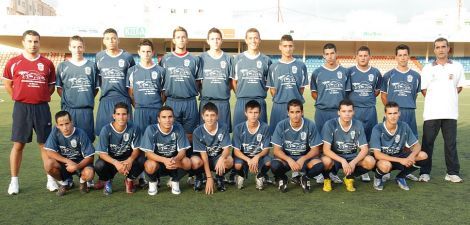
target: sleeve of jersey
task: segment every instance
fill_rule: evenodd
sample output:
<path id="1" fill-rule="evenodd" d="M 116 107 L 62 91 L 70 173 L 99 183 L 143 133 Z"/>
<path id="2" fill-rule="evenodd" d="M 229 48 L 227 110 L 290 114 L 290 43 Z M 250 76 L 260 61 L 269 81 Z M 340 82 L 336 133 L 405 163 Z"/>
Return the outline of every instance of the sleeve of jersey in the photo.
<path id="1" fill-rule="evenodd" d="M 187 137 L 184 131 L 184 129 L 180 128 L 182 129 L 178 129 L 178 138 L 177 143 L 178 141 L 177 150 L 178 152 L 184 150 L 189 149 L 191 146 Z"/>
<path id="2" fill-rule="evenodd" d="M 238 80 L 237 73 L 237 68 L 238 56 L 234 56 L 236 57 L 233 57 L 231 67 L 231 73 L 229 78 L 231 78 L 233 80 Z"/>
<path id="3" fill-rule="evenodd" d="M 57 141 L 55 135 L 54 135 L 57 128 L 54 127 L 47 139 L 45 145 L 44 144 L 44 149 L 55 152 L 59 152 L 59 146 L 57 145 Z"/>
<path id="4" fill-rule="evenodd" d="M 96 153 L 104 153 L 108 154 L 109 143 L 109 139 L 107 130 L 105 128 L 107 127 L 103 127 L 103 128 L 100 133 L 99 137 L 99 141 L 98 146 L 96 149 Z"/>
<path id="5" fill-rule="evenodd" d="M 314 71 L 311 76 L 310 81 L 310 88 L 312 92 L 315 91 L 316 93 L 317 89 L 317 85 L 316 81 L 317 75 L 315 72 L 316 71 Z"/>
<path id="6" fill-rule="evenodd" d="M 139 145 L 140 150 L 141 150 L 145 152 L 154 152 L 154 148 L 153 137 L 154 132 L 152 128 L 152 126 L 148 126 L 145 131 L 142 137 L 141 138 Z"/>
<path id="7" fill-rule="evenodd" d="M 275 84 L 274 81 L 275 83 L 274 77 L 275 65 L 271 65 L 269 68 L 268 73 L 268 77 L 266 87 L 271 88 L 275 88 Z"/>
<path id="8" fill-rule="evenodd" d="M 359 132 L 358 143 L 357 143 L 359 147 L 361 147 L 368 144 L 367 141 L 366 135 L 364 129 L 364 128 L 361 122 L 360 121 L 356 121 L 358 122 L 358 128 Z"/>
<path id="9" fill-rule="evenodd" d="M 9 80 L 13 80 L 13 60 L 10 59 L 5 66 L 3 73 L 3 78 Z"/>
<path id="10" fill-rule="evenodd" d="M 417 77 L 416 80 L 417 78 L 416 93 L 417 95 L 421 90 L 422 82 L 421 77 L 418 72 L 417 74 L 416 72 Z"/>
<path id="11" fill-rule="evenodd" d="M 60 63 L 57 68 L 56 73 L 56 87 L 61 87 L 63 86 L 62 81 L 61 72 L 63 65 L 63 63 Z"/>
<path id="12" fill-rule="evenodd" d="M 418 143 L 418 140 L 409 126 L 406 126 L 407 139 L 405 145 L 408 149 L 409 148 L 413 146 L 417 143 Z"/>
<path id="13" fill-rule="evenodd" d="M 228 62 L 226 63 L 228 63 L 227 68 L 228 66 L 228 76 L 231 80 L 232 78 L 233 72 L 234 72 L 233 68 L 233 64 L 234 60 L 233 61 L 233 56 L 229 56 L 228 58 Z"/>
<path id="14" fill-rule="evenodd" d="M 283 129 L 281 125 L 283 123 L 278 123 L 273 134 L 271 138 L 271 144 L 276 145 L 280 147 L 284 146 L 283 145 Z"/>
<path id="15" fill-rule="evenodd" d="M 321 134 L 323 142 L 330 144 L 334 143 L 333 142 L 333 134 L 332 121 L 334 120 L 328 120 L 324 125 L 322 129 Z"/>
<path id="16" fill-rule="evenodd" d="M 134 70 L 132 67 L 131 69 L 129 69 L 127 73 L 128 75 L 127 74 L 128 79 L 126 79 L 126 87 L 129 88 L 133 88 L 133 84 Z"/>
<path id="17" fill-rule="evenodd" d="M 345 86 L 345 90 L 346 92 L 350 92 L 351 90 L 350 76 L 348 70 L 346 70 L 345 73 L 345 79 L 346 77 Z"/>
<path id="18" fill-rule="evenodd" d="M 204 77 L 204 61 L 202 57 L 200 56 L 198 56 L 199 60 L 199 69 L 197 71 L 197 75 L 196 80 L 202 80 Z"/>
<path id="19" fill-rule="evenodd" d="M 425 65 L 421 73 L 421 90 L 425 90 L 427 89 L 432 77 L 432 71 L 431 73 L 432 65 L 433 64 L 428 64 L 426 65 Z"/>
<path id="20" fill-rule="evenodd" d="M 385 74 L 382 80 L 381 88 L 381 92 L 388 93 L 388 82 L 390 77 L 390 73 L 389 75 L 390 72 L 389 72 L 387 73 Z"/>
<path id="21" fill-rule="evenodd" d="M 377 72 L 377 80 L 375 85 L 375 89 L 376 91 L 380 91 L 382 86 L 382 82 L 383 78 L 382 75 L 378 69 Z"/>
<path id="22" fill-rule="evenodd" d="M 465 75 L 465 74 L 463 66 L 460 63 L 458 67 L 458 74 L 457 79 L 458 77 L 457 83 L 457 87 L 461 87 L 465 86 L 465 80 L 466 82 Z"/>
<path id="23" fill-rule="evenodd" d="M 81 137 L 80 137 L 82 141 L 82 148 L 81 150 L 84 157 L 85 158 L 93 156 L 95 154 L 95 150 L 88 137 L 84 132 L 81 132 Z"/>
<path id="24" fill-rule="evenodd" d="M 301 87 L 304 87 L 309 85 L 308 74 L 307 68 L 305 64 L 302 64 L 302 80 Z"/>
<path id="25" fill-rule="evenodd" d="M 134 149 L 139 148 L 141 140 L 141 133 L 140 129 L 136 126 L 135 128 L 134 135 L 134 139 L 131 146 L 133 150 Z"/>
<path id="26" fill-rule="evenodd" d="M 236 149 L 241 150 L 241 139 L 240 134 L 241 136 L 241 131 L 240 126 L 236 126 L 233 131 L 232 144 L 232 146 Z"/>
<path id="27" fill-rule="evenodd" d="M 372 131 L 370 141 L 369 143 L 370 149 L 377 150 L 381 151 L 381 133 L 379 128 L 380 124 L 376 124 L 378 125 L 375 125 Z"/>
<path id="28" fill-rule="evenodd" d="M 197 131 L 197 128 L 193 133 L 192 139 L 193 143 L 193 151 L 196 152 L 206 152 L 206 147 L 200 140 L 200 136 Z"/>
<path id="29" fill-rule="evenodd" d="M 129 56 L 129 68 L 134 66 L 136 64 L 134 59 L 132 55 L 130 53 Z"/>
<path id="30" fill-rule="evenodd" d="M 51 61 L 49 64 L 50 68 L 48 81 L 49 81 L 48 85 L 52 85 L 56 83 L 56 70 L 54 65 Z"/>
<path id="31" fill-rule="evenodd" d="M 266 126 L 262 134 L 263 142 L 263 149 L 271 147 L 271 137 L 270 135 L 268 126 Z"/>
<path id="32" fill-rule="evenodd" d="M 222 132 L 223 134 L 224 135 L 221 143 L 223 149 L 224 148 L 231 147 L 230 134 L 228 130 L 229 129 L 226 129 Z"/>
<path id="33" fill-rule="evenodd" d="M 96 65 L 97 64 L 93 64 L 93 75 L 92 73 L 94 80 L 94 89 L 99 89 L 99 82 L 98 69 Z"/>

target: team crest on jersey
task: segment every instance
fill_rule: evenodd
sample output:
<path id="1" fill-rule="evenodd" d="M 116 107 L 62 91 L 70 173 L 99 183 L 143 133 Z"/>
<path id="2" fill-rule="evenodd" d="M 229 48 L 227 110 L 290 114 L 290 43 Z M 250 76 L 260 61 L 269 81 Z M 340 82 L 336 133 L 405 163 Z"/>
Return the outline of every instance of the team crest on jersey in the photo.
<path id="1" fill-rule="evenodd" d="M 453 79 L 453 74 L 449 74 L 448 76 L 450 81 L 451 80 Z"/>
<path id="2" fill-rule="evenodd" d="M 76 139 L 72 139 L 70 142 L 71 146 L 74 148 L 78 147 L 77 146 L 77 142 Z"/>
<path id="3" fill-rule="evenodd" d="M 259 143 L 262 139 L 262 134 L 257 134 L 256 139 Z"/>
<path id="4" fill-rule="evenodd" d="M 124 133 L 123 138 L 125 142 L 126 140 L 126 143 L 129 139 L 129 135 L 130 137 L 129 133 Z"/>
<path id="5" fill-rule="evenodd" d="M 301 140 L 304 141 L 306 140 L 306 132 L 301 132 L 301 136 L 300 134 L 301 138 Z"/>
<path id="6" fill-rule="evenodd" d="M 227 64 L 226 63 L 225 61 L 221 61 L 220 63 L 220 67 L 223 69 L 225 69 Z"/>
<path id="7" fill-rule="evenodd" d="M 223 134 L 219 134 L 218 136 L 218 140 L 221 141 L 223 140 L 224 135 Z"/>
<path id="8" fill-rule="evenodd" d="M 353 140 L 355 136 L 355 131 L 351 131 L 350 135 Z"/>
<path id="9" fill-rule="evenodd" d="M 340 71 L 338 71 L 337 74 L 338 79 L 342 79 L 343 75 L 344 74 Z"/>
<path id="10" fill-rule="evenodd" d="M 153 80 L 157 79 L 158 73 L 156 71 L 152 71 L 151 75 L 152 79 L 155 79 Z"/>
<path id="11" fill-rule="evenodd" d="M 40 71 L 44 71 L 44 64 L 42 63 L 38 63 L 37 66 L 38 70 Z"/>
<path id="12" fill-rule="evenodd" d="M 297 68 L 298 67 L 294 66 L 292 68 L 292 73 L 295 73 L 293 74 L 297 73 Z"/>
<path id="13" fill-rule="evenodd" d="M 172 140 L 176 140 L 176 133 L 172 133 L 171 138 Z"/>
<path id="14" fill-rule="evenodd" d="M 187 67 L 190 65 L 190 60 L 189 59 L 185 59 L 184 62 L 184 66 Z"/>
<path id="15" fill-rule="evenodd" d="M 85 73 L 86 75 L 90 75 L 91 73 L 91 68 L 89 67 L 85 67 Z"/>
<path id="16" fill-rule="evenodd" d="M 396 135 L 395 139 L 395 143 L 399 143 L 400 141 L 400 135 Z"/>
<path id="17" fill-rule="evenodd" d="M 369 81 L 372 82 L 374 78 L 374 75 L 373 74 L 369 74 L 368 77 Z"/>
<path id="18" fill-rule="evenodd" d="M 412 75 L 408 75 L 407 77 L 407 81 L 410 82 L 414 81 L 413 80 L 413 79 Z"/>
<path id="19" fill-rule="evenodd" d="M 258 60 L 256 64 L 257 64 L 257 68 L 259 68 L 259 70 L 262 66 L 262 62 Z"/>
<path id="20" fill-rule="evenodd" d="M 119 59 L 118 63 L 119 67 L 124 67 L 125 63 L 126 62 L 122 59 Z"/>

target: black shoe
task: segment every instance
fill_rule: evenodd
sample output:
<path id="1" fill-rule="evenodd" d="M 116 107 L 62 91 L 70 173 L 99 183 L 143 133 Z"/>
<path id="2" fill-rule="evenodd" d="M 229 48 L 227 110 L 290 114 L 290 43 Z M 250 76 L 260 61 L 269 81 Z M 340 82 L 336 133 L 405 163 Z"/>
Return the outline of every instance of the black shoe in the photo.
<path id="1" fill-rule="evenodd" d="M 226 189 L 224 182 L 224 178 L 222 177 L 216 179 L 217 189 L 219 192 L 223 192 L 227 190 Z"/>
<path id="2" fill-rule="evenodd" d="M 230 173 L 229 178 L 224 180 L 224 182 L 228 184 L 233 185 L 236 183 L 235 180 L 236 175 L 237 175 L 235 171 L 233 169 Z"/>
<path id="3" fill-rule="evenodd" d="M 157 183 L 157 188 L 160 188 L 161 186 L 161 181 L 159 176 L 156 181 Z"/>
<path id="4" fill-rule="evenodd" d="M 311 185 L 310 187 L 310 181 L 308 177 L 304 175 L 300 178 L 300 184 L 302 188 L 304 193 L 306 193 L 310 192 Z"/>
<path id="5" fill-rule="evenodd" d="M 299 184 L 301 183 L 301 179 L 302 175 L 297 175 L 299 176 L 292 177 L 290 181 L 292 184 Z"/>
<path id="6" fill-rule="evenodd" d="M 272 180 L 269 176 L 269 175 L 266 174 L 264 177 L 264 184 L 267 185 L 267 184 L 271 185 L 275 185 L 276 182 Z"/>
<path id="7" fill-rule="evenodd" d="M 194 182 L 194 191 L 195 191 L 197 192 L 202 190 L 202 186 L 203 182 L 201 179 L 195 179 Z"/>
<path id="8" fill-rule="evenodd" d="M 287 190 L 287 179 L 280 179 L 278 182 L 278 189 L 283 193 L 285 193 Z"/>
<path id="9" fill-rule="evenodd" d="M 148 188 L 148 183 L 145 179 L 141 177 L 141 178 L 138 179 L 138 183 L 137 185 L 140 189 L 144 189 Z"/>

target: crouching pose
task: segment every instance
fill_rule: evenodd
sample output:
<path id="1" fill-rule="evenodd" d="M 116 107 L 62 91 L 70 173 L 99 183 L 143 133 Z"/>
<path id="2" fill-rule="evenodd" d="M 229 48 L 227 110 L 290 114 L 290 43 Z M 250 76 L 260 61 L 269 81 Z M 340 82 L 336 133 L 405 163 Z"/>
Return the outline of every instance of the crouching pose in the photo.
<path id="1" fill-rule="evenodd" d="M 94 176 L 93 163 L 95 150 L 93 147 L 89 138 L 85 132 L 79 128 L 74 127 L 70 114 L 66 111 L 59 111 L 55 116 L 56 124 L 48 138 L 45 145 L 45 148 L 49 157 L 46 167 L 47 173 L 57 180 L 60 185 L 56 195 L 62 196 L 66 193 L 68 186 L 65 181 L 71 178 L 74 174 L 80 177 L 80 191 L 87 194 L 89 190 L 86 182 L 92 180 Z"/>
<path id="2" fill-rule="evenodd" d="M 325 179 L 323 189 L 326 193 L 332 190 L 331 180 L 327 175 L 332 168 L 336 174 L 339 169 L 343 169 L 345 176 L 343 180 L 347 190 L 348 191 L 352 192 L 356 190 L 354 186 L 354 177 L 356 177 L 366 173 L 374 168 L 375 164 L 375 159 L 371 156 L 368 155 L 368 146 L 365 132 L 362 124 L 359 120 L 353 119 L 354 113 L 354 107 L 352 101 L 346 99 L 339 102 L 338 113 L 339 117 L 328 120 L 324 125 L 322 130 L 323 144 L 323 153 L 330 159 L 330 163 L 325 163 L 326 171 L 324 175 Z"/>
<path id="3" fill-rule="evenodd" d="M 128 104 L 120 102 L 114 106 L 113 122 L 104 126 L 100 132 L 99 143 L 97 149 L 97 153 L 99 153 L 99 158 L 95 163 L 95 168 L 100 180 L 95 186 L 96 189 L 100 189 L 104 187 L 103 193 L 106 195 L 112 194 L 112 180 L 117 173 L 123 174 L 126 177 L 124 181 L 127 193 L 131 194 L 135 192 L 134 180 L 136 179 L 143 170 L 143 165 L 145 158 L 137 146 L 140 141 L 140 131 L 138 127 L 128 122 L 129 116 Z"/>
<path id="4" fill-rule="evenodd" d="M 142 138 L 140 149 L 145 152 L 147 159 L 144 166 L 145 170 L 150 182 L 149 183 L 148 195 L 156 195 L 158 192 L 158 188 L 160 180 L 160 176 L 169 175 L 170 177 L 169 185 L 173 194 L 177 195 L 181 193 L 179 185 L 180 180 L 191 167 L 191 162 L 186 156 L 186 150 L 190 148 L 190 144 L 183 127 L 179 123 L 175 123 L 175 120 L 172 107 L 166 106 L 162 106 L 158 115 L 158 123 L 147 127 Z"/>
<path id="5" fill-rule="evenodd" d="M 287 178 L 286 173 L 290 170 L 297 172 L 302 172 L 306 175 L 302 175 L 300 184 L 304 192 L 310 191 L 310 179 L 322 173 L 324 169 L 324 164 L 320 158 L 320 146 L 322 142 L 320 135 L 314 123 L 303 117 L 303 106 L 300 100 L 294 99 L 288 102 L 287 106 L 289 118 L 279 122 L 275 129 L 271 142 L 273 145 L 275 158 L 272 162 L 272 172 L 278 182 L 280 192 L 286 192 L 287 188 Z"/>
<path id="6" fill-rule="evenodd" d="M 269 155 L 270 140 L 269 127 L 266 123 L 259 121 L 261 110 L 261 106 L 256 100 L 250 100 L 245 107 L 245 115 L 248 121 L 236 125 L 233 132 L 234 162 L 234 168 L 237 173 L 236 183 L 238 189 L 242 189 L 244 186 L 244 181 L 247 176 L 249 171 L 256 174 L 256 189 L 262 190 L 266 174 L 271 166 L 271 158 Z"/>
<path id="7" fill-rule="evenodd" d="M 388 102 L 385 106 L 385 122 L 377 124 L 373 129 L 370 142 L 370 148 L 374 150 L 374 155 L 377 160 L 374 182 L 374 188 L 377 190 L 383 190 L 384 183 L 382 177 L 383 175 L 388 173 L 392 170 L 398 170 L 400 171 L 396 176 L 396 181 L 399 187 L 404 190 L 409 190 L 405 177 L 412 172 L 420 168 L 424 160 L 428 157 L 426 153 L 421 150 L 421 146 L 418 141 L 411 128 L 404 122 L 399 121 L 400 113 L 400 109 L 398 104 L 394 102 Z"/>

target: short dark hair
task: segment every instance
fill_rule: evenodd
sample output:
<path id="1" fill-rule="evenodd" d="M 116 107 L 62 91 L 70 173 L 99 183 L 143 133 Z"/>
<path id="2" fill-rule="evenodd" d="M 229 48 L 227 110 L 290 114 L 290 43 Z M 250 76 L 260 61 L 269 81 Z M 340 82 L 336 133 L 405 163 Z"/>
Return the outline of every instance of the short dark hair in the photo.
<path id="1" fill-rule="evenodd" d="M 402 44 L 398 45 L 395 49 L 395 55 L 397 55 L 399 50 L 407 50 L 409 56 L 410 52 L 410 47 L 404 44 Z"/>
<path id="2" fill-rule="evenodd" d="M 390 108 L 398 108 L 399 110 L 399 106 L 398 103 L 397 103 L 393 101 L 389 101 L 389 103 L 388 101 L 386 105 L 385 103 L 384 112 L 387 112 L 387 109 Z"/>
<path id="3" fill-rule="evenodd" d="M 141 46 L 150 46 L 153 52 L 154 48 L 152 41 L 148 39 L 143 39 L 139 42 L 138 46 L 139 50 Z"/>
<path id="4" fill-rule="evenodd" d="M 297 99 L 293 99 L 289 101 L 287 105 L 287 109 L 289 112 L 290 107 L 292 106 L 296 107 L 294 106 L 299 106 L 302 111 L 303 111 L 303 105 L 301 101 Z"/>
<path id="5" fill-rule="evenodd" d="M 367 51 L 370 56 L 370 48 L 366 46 L 360 46 L 357 51 L 356 54 L 357 54 L 361 51 Z"/>
<path id="6" fill-rule="evenodd" d="M 250 28 L 246 31 L 245 36 L 246 39 L 248 33 L 257 33 L 259 38 L 260 38 L 260 33 L 258 29 L 254 28 Z"/>
<path id="7" fill-rule="evenodd" d="M 207 111 L 211 111 L 216 113 L 218 116 L 218 110 L 217 106 L 213 103 L 211 102 L 209 102 L 205 104 L 202 109 L 202 114 L 203 114 Z"/>
<path id="8" fill-rule="evenodd" d="M 69 46 L 71 42 L 74 41 L 80 41 L 84 46 L 84 42 L 83 38 L 77 35 L 75 35 L 69 38 Z"/>
<path id="9" fill-rule="evenodd" d="M 223 36 L 221 31 L 217 28 L 214 27 L 210 29 L 207 34 L 207 39 L 209 39 L 209 35 L 212 33 L 216 33 L 219 34 L 221 39 L 223 39 Z"/>
<path id="10" fill-rule="evenodd" d="M 292 36 L 288 34 L 286 34 L 282 36 L 280 40 L 280 42 L 287 41 L 292 41 L 293 42 L 294 41 Z"/>
<path id="11" fill-rule="evenodd" d="M 115 114 L 117 109 L 121 108 L 126 109 L 127 114 L 129 111 L 129 107 L 126 103 L 122 102 L 119 102 L 115 104 L 113 114 Z"/>
<path id="12" fill-rule="evenodd" d="M 247 102 L 245 106 L 245 112 L 249 109 L 258 108 L 260 111 L 261 113 L 261 106 L 259 102 L 255 100 L 251 100 Z"/>
<path id="13" fill-rule="evenodd" d="M 173 30 L 173 38 L 175 38 L 175 36 L 176 32 L 181 31 L 185 32 L 187 39 L 188 37 L 188 33 L 187 31 L 184 27 L 178 26 Z"/>
<path id="14" fill-rule="evenodd" d="M 352 101 L 348 99 L 344 99 L 340 101 L 338 107 L 338 112 L 341 108 L 341 106 L 353 106 L 354 108 L 354 105 Z"/>
<path id="15" fill-rule="evenodd" d="M 22 38 L 22 40 L 25 40 L 25 38 L 27 35 L 36 36 L 40 38 L 40 36 L 38 32 L 34 30 L 27 30 L 23 33 Z"/>
<path id="16" fill-rule="evenodd" d="M 106 34 L 111 33 L 115 34 L 117 37 L 118 35 L 117 31 L 113 28 L 108 28 L 103 32 L 103 36 Z"/>
<path id="17" fill-rule="evenodd" d="M 445 41 L 446 43 L 447 48 L 449 45 L 449 43 L 447 39 L 442 37 L 440 37 L 438 38 L 434 41 L 434 48 L 436 43 L 436 42 L 440 42 Z"/>
<path id="18" fill-rule="evenodd" d="M 58 111 L 55 115 L 55 120 L 57 124 L 58 119 L 65 116 L 69 116 L 68 117 L 71 122 L 72 120 L 70 113 L 67 111 L 61 110 L 63 111 Z"/>
<path id="19" fill-rule="evenodd" d="M 173 115 L 174 110 L 173 112 L 173 109 L 169 106 L 166 105 L 161 107 L 159 112 L 158 113 L 157 117 L 160 117 L 161 112 L 164 111 L 171 111 Z"/>
<path id="20" fill-rule="evenodd" d="M 323 52 L 324 54 L 324 50 L 329 49 L 333 49 L 335 53 L 336 51 L 337 53 L 337 50 L 335 44 L 331 43 L 328 43 L 324 45 L 323 48 Z"/>

